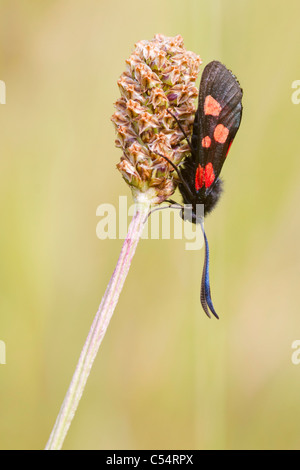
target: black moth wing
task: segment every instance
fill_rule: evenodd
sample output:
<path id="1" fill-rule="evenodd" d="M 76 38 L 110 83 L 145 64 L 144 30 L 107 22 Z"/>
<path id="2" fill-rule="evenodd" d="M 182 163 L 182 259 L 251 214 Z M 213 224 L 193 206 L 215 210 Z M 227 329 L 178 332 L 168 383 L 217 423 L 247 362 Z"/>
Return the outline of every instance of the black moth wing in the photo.
<path id="1" fill-rule="evenodd" d="M 219 175 L 231 144 L 239 128 L 242 115 L 242 103 L 241 103 L 243 92 L 235 76 L 224 65 L 217 61 L 211 61 L 205 68 L 202 75 L 199 92 L 198 108 L 196 112 L 193 129 L 192 142 L 193 153 L 192 157 L 195 165 L 195 170 L 200 164 L 204 169 L 208 163 L 212 163 L 215 178 L 215 182 Z"/>

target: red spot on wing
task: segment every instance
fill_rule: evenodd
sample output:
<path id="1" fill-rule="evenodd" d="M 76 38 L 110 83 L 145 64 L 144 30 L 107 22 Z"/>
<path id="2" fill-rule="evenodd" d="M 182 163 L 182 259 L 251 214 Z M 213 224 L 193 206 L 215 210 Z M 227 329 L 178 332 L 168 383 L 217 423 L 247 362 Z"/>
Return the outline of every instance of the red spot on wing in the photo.
<path id="1" fill-rule="evenodd" d="M 195 187 L 196 191 L 203 187 L 203 176 L 204 170 L 203 172 L 203 168 L 199 163 L 199 165 L 196 171 L 195 180 Z"/>
<path id="2" fill-rule="evenodd" d="M 211 186 L 211 185 L 214 181 L 215 180 L 215 176 L 212 163 L 208 163 L 205 168 L 205 176 L 204 174 L 205 186 L 207 188 Z"/>
<path id="3" fill-rule="evenodd" d="M 202 147 L 207 148 L 209 148 L 211 144 L 211 138 L 208 136 L 207 136 L 203 138 L 202 141 Z"/>
<path id="4" fill-rule="evenodd" d="M 229 129 L 224 126 L 225 125 L 219 124 L 218 124 L 215 129 L 214 132 L 214 138 L 216 142 L 224 144 L 226 141 L 229 134 Z"/>
<path id="5" fill-rule="evenodd" d="M 221 105 L 210 95 L 209 95 L 207 96 L 206 96 L 204 104 L 204 111 L 205 115 L 219 116 L 222 109 Z"/>
<path id="6" fill-rule="evenodd" d="M 206 188 L 210 187 L 214 181 L 215 180 L 215 176 L 212 163 L 208 163 L 205 168 L 205 170 L 199 163 L 198 169 L 197 167 L 195 178 L 195 188 L 197 192 L 200 189 L 205 185 Z"/>

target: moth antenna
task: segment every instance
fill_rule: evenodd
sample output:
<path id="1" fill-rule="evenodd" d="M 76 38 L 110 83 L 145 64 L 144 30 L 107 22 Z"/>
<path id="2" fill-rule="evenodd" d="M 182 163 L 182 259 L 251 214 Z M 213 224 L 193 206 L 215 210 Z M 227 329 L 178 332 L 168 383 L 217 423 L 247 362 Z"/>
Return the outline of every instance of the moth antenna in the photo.
<path id="1" fill-rule="evenodd" d="M 192 145 L 190 140 L 177 117 L 167 108 L 168 113 L 174 118 L 179 127 L 185 138 L 186 139 L 192 153 L 193 151 Z"/>
<path id="2" fill-rule="evenodd" d="M 181 172 L 180 168 L 176 165 L 167 157 L 160 153 L 156 151 L 155 152 L 155 153 L 165 159 L 174 169 L 177 173 L 180 179 L 181 184 L 182 183 L 189 195 L 192 200 L 194 199 L 194 196 L 189 186 L 183 177 Z"/>
<path id="3" fill-rule="evenodd" d="M 213 305 L 211 297 L 210 283 L 209 276 L 209 247 L 203 224 L 203 221 L 200 221 L 201 228 L 203 233 L 205 244 L 205 256 L 202 277 L 200 298 L 202 307 L 209 318 L 211 317 L 208 307 L 210 310 L 217 319 L 220 319 L 216 312 Z"/>

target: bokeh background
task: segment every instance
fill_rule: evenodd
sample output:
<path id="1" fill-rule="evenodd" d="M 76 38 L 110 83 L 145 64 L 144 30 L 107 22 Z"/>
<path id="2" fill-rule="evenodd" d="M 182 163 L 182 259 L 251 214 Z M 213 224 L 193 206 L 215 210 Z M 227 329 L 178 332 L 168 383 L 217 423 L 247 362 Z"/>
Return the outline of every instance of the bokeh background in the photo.
<path id="1" fill-rule="evenodd" d="M 118 205 L 119 195 L 131 195 L 115 166 L 121 155 L 114 145 L 114 129 L 110 120 L 119 91 L 116 83 L 125 66 L 125 61 L 138 40 L 152 38 L 157 33 L 183 36 L 186 48 L 201 55 L 204 65 L 215 58 L 223 62 L 236 73 L 244 90 L 244 113 L 241 127 L 222 172 L 225 182 L 225 193 L 218 207 L 205 223 L 211 250 L 211 277 L 214 302 L 221 320 L 208 320 L 200 307 L 199 291 L 204 251 L 185 251 L 185 240 L 142 240 L 139 245 L 125 287 L 94 366 L 83 397 L 63 448 L 70 449 L 299 449 L 300 445 L 300 366 L 292 364 L 292 342 L 300 338 L 299 274 L 300 268 L 299 232 L 300 106 L 292 103 L 292 82 L 300 78 L 299 43 L 299 1 L 262 0 L 153 0 L 144 4 L 136 1 L 72 0 L 0 0 L 0 79 L 5 81 L 7 90 L 6 105 L 0 105 L 0 313 L 0 339 L 6 343 L 6 365 L 0 365 L 0 449 L 42 449 L 46 444 L 95 313 L 118 257 L 123 240 L 100 240 L 96 237 L 97 207 L 104 202 Z"/>

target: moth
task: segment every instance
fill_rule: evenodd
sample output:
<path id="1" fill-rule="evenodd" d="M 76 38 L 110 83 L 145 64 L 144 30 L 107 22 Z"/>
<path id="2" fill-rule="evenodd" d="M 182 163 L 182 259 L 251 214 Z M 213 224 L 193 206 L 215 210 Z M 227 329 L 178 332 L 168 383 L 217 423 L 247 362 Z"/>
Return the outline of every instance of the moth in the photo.
<path id="1" fill-rule="evenodd" d="M 223 183 L 219 175 L 235 136 L 240 126 L 242 115 L 242 99 L 243 93 L 239 83 L 233 73 L 218 61 L 212 61 L 205 68 L 202 75 L 199 91 L 198 105 L 194 121 L 191 143 L 181 127 L 181 129 L 189 144 L 191 152 L 185 159 L 182 166 L 177 166 L 164 156 L 177 172 L 179 179 L 178 186 L 182 196 L 184 204 L 191 207 L 188 217 L 185 217 L 186 208 L 182 207 L 181 216 L 188 219 L 193 223 L 201 223 L 205 244 L 205 256 L 202 277 L 200 298 L 202 307 L 207 315 L 211 318 L 211 313 L 219 319 L 212 302 L 209 275 L 209 247 L 203 224 L 203 216 L 198 216 L 197 205 L 204 205 L 204 216 L 210 213 L 215 207 L 221 195 Z M 169 199 L 170 204 L 175 202 Z"/>

